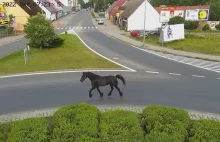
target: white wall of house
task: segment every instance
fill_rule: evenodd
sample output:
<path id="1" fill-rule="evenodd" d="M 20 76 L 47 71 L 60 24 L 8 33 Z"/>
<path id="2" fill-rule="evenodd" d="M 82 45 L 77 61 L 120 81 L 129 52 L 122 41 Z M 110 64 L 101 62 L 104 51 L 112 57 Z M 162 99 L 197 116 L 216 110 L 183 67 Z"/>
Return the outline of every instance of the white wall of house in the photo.
<path id="1" fill-rule="evenodd" d="M 55 0 L 48 0 L 52 3 L 53 3 L 55 8 L 59 10 L 56 14 L 57 15 L 57 19 L 58 18 L 62 17 L 62 13 L 63 9 L 60 5 L 59 7 L 57 3 Z"/>
<path id="2" fill-rule="evenodd" d="M 135 30 L 143 30 L 144 28 L 144 13 L 145 7 L 145 3 L 144 1 L 128 19 L 127 22 L 127 29 L 128 31 Z M 153 30 L 157 28 L 161 27 L 161 24 L 159 20 L 159 14 L 149 2 L 146 2 L 146 17 L 145 30 Z"/>
<path id="3" fill-rule="evenodd" d="M 45 15 L 46 19 L 52 20 L 50 21 L 56 20 L 56 14 L 51 14 L 50 11 L 48 11 L 45 7 L 40 4 L 39 3 L 39 7 L 45 12 Z M 37 4 L 40 2 L 37 0 L 32 0 Z"/>
<path id="4" fill-rule="evenodd" d="M 60 2 L 61 2 L 66 6 L 68 6 L 68 0 L 60 0 Z"/>

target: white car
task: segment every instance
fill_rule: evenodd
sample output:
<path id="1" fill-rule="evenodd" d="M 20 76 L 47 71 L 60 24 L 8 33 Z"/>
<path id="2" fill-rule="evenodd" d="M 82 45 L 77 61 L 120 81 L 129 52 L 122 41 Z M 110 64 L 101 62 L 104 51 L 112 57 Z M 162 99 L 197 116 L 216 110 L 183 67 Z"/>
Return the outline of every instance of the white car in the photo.
<path id="1" fill-rule="evenodd" d="M 104 24 L 104 20 L 100 19 L 98 21 L 98 25 L 103 25 Z"/>

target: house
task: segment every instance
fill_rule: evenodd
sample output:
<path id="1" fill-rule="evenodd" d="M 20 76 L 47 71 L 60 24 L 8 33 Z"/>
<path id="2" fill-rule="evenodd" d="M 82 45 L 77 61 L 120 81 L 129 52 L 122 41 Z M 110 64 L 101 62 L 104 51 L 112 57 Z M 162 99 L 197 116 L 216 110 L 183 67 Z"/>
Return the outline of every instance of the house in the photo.
<path id="1" fill-rule="evenodd" d="M 56 13 L 56 19 L 57 19 L 61 18 L 63 14 L 63 10 L 62 6 L 63 4 L 58 0 L 50 0 L 51 3 L 53 3 L 53 5 L 58 11 Z"/>
<path id="2" fill-rule="evenodd" d="M 39 5 L 42 10 L 43 11 L 44 11 L 46 19 L 48 19 L 52 21 L 56 20 L 57 18 L 57 13 L 59 13 L 59 10 L 55 7 L 55 3 L 54 5 L 49 5 L 51 6 L 44 5 L 47 3 L 53 3 L 51 1 L 47 0 L 34 0 L 35 3 L 40 3 L 38 2 L 43 3 L 45 4 L 40 5 L 42 4 Z"/>
<path id="3" fill-rule="evenodd" d="M 153 30 L 162 26 L 159 20 L 159 14 L 149 2 L 144 0 L 129 0 L 127 4 L 126 5 L 124 12 L 120 15 L 120 26 L 124 27 L 127 31 L 136 30 L 144 30 L 144 20 L 145 6 L 145 2 L 146 4 L 146 13 L 145 20 L 145 30 L 150 31 L 148 30 Z"/>
<path id="4" fill-rule="evenodd" d="M 168 7 L 164 5 L 159 6 L 161 7 L 155 7 L 155 8 L 160 14 L 160 22 L 169 22 L 169 19 L 175 16 L 180 16 L 184 18 L 185 20 L 194 21 L 208 21 L 209 17 L 209 13 L 210 5 L 206 5 L 190 6 L 174 6 Z"/>
<path id="5" fill-rule="evenodd" d="M 42 13 L 42 12 L 41 8 L 37 5 L 33 5 L 34 1 L 30 0 L 4 0 L 4 2 L 16 2 L 16 6 L 14 7 L 7 7 L 5 8 L 6 12 L 5 13 L 7 17 L 8 20 L 10 18 L 8 17 L 11 13 L 15 17 L 13 21 L 12 26 L 13 26 L 15 31 L 18 32 L 22 32 L 24 29 L 24 23 L 25 25 L 29 17 L 36 15 L 37 15 L 38 12 Z"/>
<path id="6" fill-rule="evenodd" d="M 118 20 L 116 13 L 117 15 L 118 9 L 119 7 L 123 5 L 126 1 L 127 0 L 118 0 L 117 2 L 109 12 L 109 18 L 110 16 L 109 20 L 115 24 L 116 24 L 117 18 Z"/>
<path id="7" fill-rule="evenodd" d="M 117 1 L 113 2 L 113 3 L 105 12 L 105 18 L 108 19 L 109 19 L 109 13 L 112 8 L 116 5 Z"/>
<path id="8" fill-rule="evenodd" d="M 77 0 L 60 0 L 60 2 L 62 2 L 64 6 L 63 9 L 63 15 L 67 15 L 66 14 L 71 12 L 73 7 L 75 9 L 76 8 Z"/>

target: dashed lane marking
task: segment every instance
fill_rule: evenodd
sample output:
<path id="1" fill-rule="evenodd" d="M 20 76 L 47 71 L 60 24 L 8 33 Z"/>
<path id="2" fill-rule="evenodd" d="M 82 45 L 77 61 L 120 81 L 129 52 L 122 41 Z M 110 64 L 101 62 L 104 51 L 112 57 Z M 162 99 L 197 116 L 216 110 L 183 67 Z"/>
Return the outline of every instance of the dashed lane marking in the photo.
<path id="1" fill-rule="evenodd" d="M 191 76 L 195 77 L 204 78 L 205 76 L 193 75 Z"/>
<path id="2" fill-rule="evenodd" d="M 157 74 L 160 72 L 149 71 L 146 71 L 146 73 Z"/>
<path id="3" fill-rule="evenodd" d="M 174 73 L 170 73 L 168 74 L 173 75 L 180 76 L 182 74 Z"/>

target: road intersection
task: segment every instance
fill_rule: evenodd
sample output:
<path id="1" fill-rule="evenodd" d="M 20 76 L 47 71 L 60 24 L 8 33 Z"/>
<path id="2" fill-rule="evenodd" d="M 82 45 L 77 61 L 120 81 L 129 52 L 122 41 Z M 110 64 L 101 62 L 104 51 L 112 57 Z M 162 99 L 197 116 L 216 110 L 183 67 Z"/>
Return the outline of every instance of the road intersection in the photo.
<path id="1" fill-rule="evenodd" d="M 171 60 L 160 57 L 148 52 L 145 52 L 121 41 L 113 39 L 100 32 L 92 22 L 90 12 L 82 10 L 72 18 L 70 14 L 70 20 L 66 23 L 66 28 L 60 29 L 56 29 L 56 32 L 63 32 L 68 29 L 68 30 L 73 29 L 88 47 L 105 57 L 124 66 L 124 71 L 93 71 L 96 73 L 102 75 L 111 75 L 121 74 L 126 78 L 128 86 L 124 87 L 120 83 L 120 87 L 125 94 L 122 100 L 115 90 L 110 98 L 106 94 L 111 89 L 108 87 L 104 87 L 100 88 L 105 95 L 103 99 L 100 99 L 97 91 L 94 91 L 94 97 L 90 99 L 88 96 L 88 91 L 90 88 L 89 80 L 84 83 L 80 83 L 81 72 L 68 72 L 32 74 L 26 76 L 0 77 L 0 114 L 37 109 L 56 107 L 81 101 L 93 104 L 117 104 L 121 105 L 125 104 L 144 105 L 156 104 L 177 107 L 194 110 L 216 113 L 220 113 L 220 109 L 219 80 L 219 73 L 206 70 Z M 3 46 L 9 46 L 11 49 L 1 54 L 0 56 L 10 52 L 25 45 L 25 41 L 21 40 Z M 84 28 L 72 28 L 74 27 L 88 27 Z"/>

